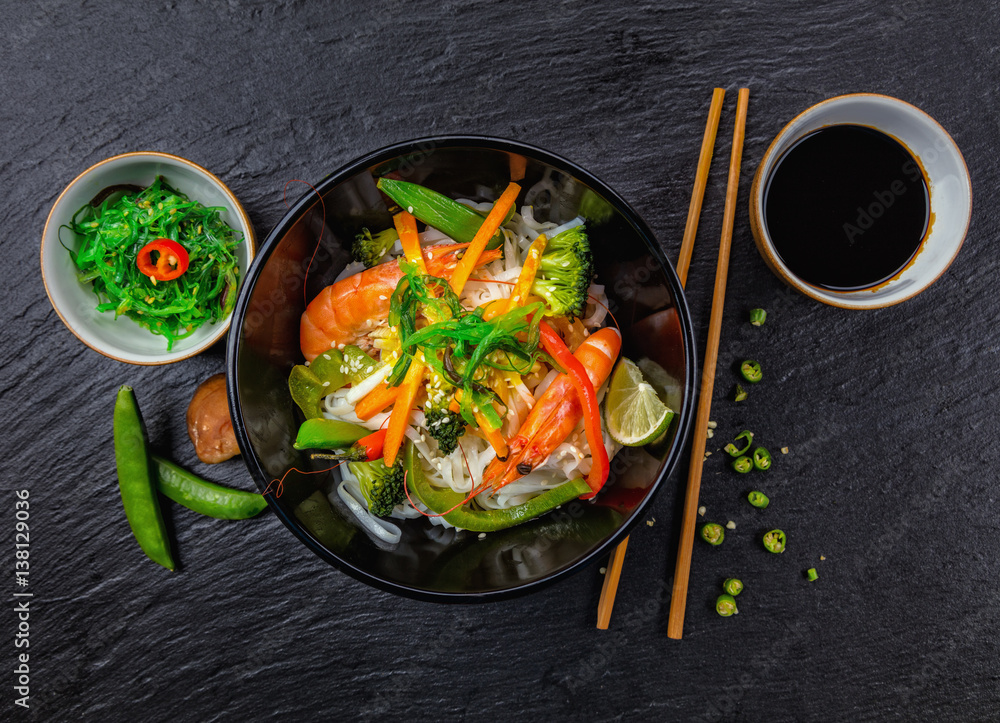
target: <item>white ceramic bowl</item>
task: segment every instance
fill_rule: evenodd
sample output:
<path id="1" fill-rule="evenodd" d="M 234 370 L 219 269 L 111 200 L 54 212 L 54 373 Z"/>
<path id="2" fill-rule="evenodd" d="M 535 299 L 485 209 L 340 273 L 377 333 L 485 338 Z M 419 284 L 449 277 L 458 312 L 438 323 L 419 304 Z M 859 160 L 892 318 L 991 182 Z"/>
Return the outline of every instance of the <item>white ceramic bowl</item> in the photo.
<path id="1" fill-rule="evenodd" d="M 769 267 L 790 286 L 821 302 L 844 308 L 878 308 L 902 302 L 929 287 L 948 267 L 957 255 L 964 240 L 971 216 L 972 191 L 968 171 L 961 153 L 949 134 L 933 119 L 921 110 L 901 100 L 876 94 L 852 94 L 833 98 L 814 105 L 797 116 L 783 128 L 768 148 L 757 170 L 751 190 L 750 207 L 751 229 L 758 249 Z M 795 276 L 778 256 L 763 221 L 763 198 L 768 178 L 783 154 L 802 137 L 824 126 L 850 124 L 871 127 L 889 135 L 904 145 L 921 165 L 930 194 L 931 221 L 920 248 L 912 261 L 888 281 L 872 288 L 853 291 L 833 291 L 810 284 Z"/>
<path id="2" fill-rule="evenodd" d="M 168 353 L 166 338 L 153 334 L 127 317 L 96 311 L 97 299 L 90 285 L 79 282 L 74 263 L 60 241 L 60 227 L 69 223 L 74 213 L 90 201 L 103 189 L 120 184 L 148 186 L 161 174 L 172 187 L 205 205 L 223 207 L 222 220 L 243 235 L 243 241 L 237 251 L 242 283 L 255 252 L 253 229 L 244 210 L 232 192 L 215 176 L 197 164 L 174 155 L 156 152 L 134 152 L 111 157 L 89 168 L 72 181 L 57 199 L 48 216 L 41 242 L 41 269 L 47 294 L 54 308 L 69 330 L 88 346 L 106 356 L 127 363 L 146 365 L 166 364 L 196 355 L 218 341 L 228 329 L 230 318 L 204 325 L 189 337 L 176 341 Z M 62 228 L 62 242 L 71 247 L 75 240 L 68 228 Z"/>

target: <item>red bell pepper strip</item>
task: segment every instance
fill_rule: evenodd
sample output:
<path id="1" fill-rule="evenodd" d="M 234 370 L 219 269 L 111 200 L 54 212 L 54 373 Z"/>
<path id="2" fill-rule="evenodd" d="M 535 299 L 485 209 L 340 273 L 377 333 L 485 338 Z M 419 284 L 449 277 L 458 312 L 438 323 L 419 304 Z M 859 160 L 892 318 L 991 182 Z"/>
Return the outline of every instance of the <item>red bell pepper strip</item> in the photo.
<path id="1" fill-rule="evenodd" d="M 189 256 L 185 248 L 175 241 L 164 238 L 159 238 L 147 244 L 139 251 L 136 262 L 140 272 L 149 277 L 153 282 L 174 280 L 185 273 L 189 265 Z M 158 257 L 154 263 L 153 252 L 158 253 Z"/>
<path id="2" fill-rule="evenodd" d="M 540 325 L 541 341 L 544 348 L 566 371 L 578 394 L 582 405 L 586 436 L 592 457 L 592 467 L 587 479 L 592 493 L 581 496 L 581 499 L 591 499 L 604 486 L 609 474 L 609 461 L 602 434 L 600 412 L 594 387 L 586 371 L 581 363 L 569 350 L 561 338 L 544 320 Z"/>

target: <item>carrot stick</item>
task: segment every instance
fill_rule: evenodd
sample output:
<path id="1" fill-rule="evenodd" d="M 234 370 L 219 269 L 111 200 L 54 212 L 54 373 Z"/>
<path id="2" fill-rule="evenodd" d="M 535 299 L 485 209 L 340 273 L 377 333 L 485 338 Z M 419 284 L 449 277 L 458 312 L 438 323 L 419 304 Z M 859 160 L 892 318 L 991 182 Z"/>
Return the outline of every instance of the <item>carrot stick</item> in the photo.
<path id="1" fill-rule="evenodd" d="M 361 421 L 366 421 L 393 403 L 399 394 L 400 387 L 389 387 L 384 384 L 378 386 L 363 397 L 358 402 L 355 406 L 355 413 Z"/>
<path id="2" fill-rule="evenodd" d="M 401 242 L 405 258 L 409 261 L 417 264 L 421 274 L 427 275 L 428 271 L 421 249 L 415 217 L 405 210 L 393 216 L 393 221 Z"/>
<path id="3" fill-rule="evenodd" d="M 483 415 L 479 412 L 474 411 L 473 415 L 483 435 L 493 448 L 496 453 L 498 459 L 505 459 L 508 455 L 508 446 L 500 430 L 492 427 Z"/>
<path id="4" fill-rule="evenodd" d="M 477 232 L 465 254 L 458 263 L 449 283 L 456 294 L 460 294 L 477 263 L 487 244 L 499 228 L 509 210 L 513 207 L 521 187 L 517 183 L 511 182 L 496 202 Z"/>
<path id="5" fill-rule="evenodd" d="M 530 246 L 517 281 L 512 292 L 507 305 L 506 311 L 511 311 L 523 305 L 528 296 L 539 267 L 541 258 L 548 240 L 544 234 L 540 234 Z"/>
<path id="6" fill-rule="evenodd" d="M 390 468 L 393 464 L 401 444 L 409 419 L 412 406 L 423 379 L 424 363 L 414 357 L 401 385 L 389 419 L 384 446 L 384 463 Z"/>

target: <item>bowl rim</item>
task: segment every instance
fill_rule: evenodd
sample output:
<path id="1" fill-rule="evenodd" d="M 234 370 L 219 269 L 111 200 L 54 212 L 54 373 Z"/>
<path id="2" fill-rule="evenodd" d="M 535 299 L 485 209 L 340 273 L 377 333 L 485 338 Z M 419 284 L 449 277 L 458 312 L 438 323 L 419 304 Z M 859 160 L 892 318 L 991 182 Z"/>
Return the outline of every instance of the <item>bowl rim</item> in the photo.
<path id="1" fill-rule="evenodd" d="M 971 222 L 973 193 L 968 166 L 960 149 L 950 134 L 938 121 L 925 111 L 913 104 L 895 97 L 877 93 L 861 92 L 844 94 L 828 98 L 811 105 L 798 113 L 781 128 L 768 146 L 759 163 L 752 182 L 749 203 L 749 213 L 752 236 L 759 251 L 769 269 L 788 285 L 808 297 L 827 305 L 850 310 L 864 310 L 886 308 L 906 301 L 928 289 L 944 274 L 957 257 L 966 239 Z M 765 179 L 761 177 L 763 168 L 775 153 L 776 148 L 793 126 L 805 116 L 817 112 L 821 107 L 859 99 L 870 99 L 902 107 L 926 120 L 939 131 L 949 144 L 962 168 L 964 184 L 969 200 L 965 223 L 957 245 L 952 255 L 934 277 L 893 298 L 874 302 L 855 297 L 832 298 L 823 294 L 814 286 L 790 273 L 779 260 L 769 235 L 765 237 L 762 208 Z M 916 156 L 906 143 L 902 143 L 912 155 Z M 906 271 L 904 267 L 890 282 Z"/>
<path id="2" fill-rule="evenodd" d="M 495 136 L 468 134 L 447 134 L 421 137 L 384 146 L 345 164 L 326 176 L 293 204 L 266 237 L 242 285 L 232 318 L 242 320 L 261 271 L 281 238 L 313 205 L 317 197 L 364 169 L 408 153 L 423 151 L 431 144 L 438 148 L 472 147 L 524 154 L 572 174 L 609 200 L 634 228 L 662 269 L 673 297 L 685 349 L 684 388 L 688 393 L 677 415 L 678 423 L 676 440 L 644 499 L 632 512 L 630 518 L 607 539 L 574 561 L 541 578 L 506 588 L 468 592 L 431 590 L 384 579 L 344 560 L 331 552 L 276 502 L 273 489 L 268 491 L 271 480 L 252 451 L 240 407 L 236 360 L 243 334 L 242 324 L 237 325 L 227 341 L 226 366 L 227 392 L 233 426 L 242 453 L 241 457 L 255 483 L 278 518 L 313 553 L 340 571 L 363 583 L 384 591 L 427 602 L 450 603 L 490 602 L 520 597 L 558 582 L 581 570 L 606 554 L 624 538 L 652 504 L 660 488 L 674 470 L 687 447 L 694 418 L 696 361 L 696 350 L 693 326 L 683 287 L 650 228 L 621 196 L 601 180 L 572 161 L 532 145 Z"/>
<path id="3" fill-rule="evenodd" d="M 182 352 L 165 352 L 166 359 L 146 360 L 119 356 L 85 338 L 66 317 L 54 300 L 45 266 L 47 246 L 45 240 L 49 235 L 49 226 L 53 223 L 55 213 L 63 198 L 72 188 L 106 164 L 126 159 L 141 160 L 163 158 L 189 167 L 199 174 L 205 176 L 217 186 L 229 200 L 245 229 L 243 242 L 247 248 L 247 268 L 244 274 L 245 278 L 256 256 L 257 246 L 253 226 L 244 208 L 230 188 L 217 176 L 199 164 L 177 155 L 159 151 L 131 151 L 106 158 L 92 165 L 77 175 L 60 193 L 50 208 L 43 228 L 40 246 L 39 259 L 43 284 L 50 304 L 68 330 L 80 341 L 88 347 L 104 356 L 113 360 L 138 366 L 159 366 L 178 362 L 198 355 L 217 343 L 228 332 L 236 307 L 226 319 L 218 323 L 215 332 L 198 345 Z"/>

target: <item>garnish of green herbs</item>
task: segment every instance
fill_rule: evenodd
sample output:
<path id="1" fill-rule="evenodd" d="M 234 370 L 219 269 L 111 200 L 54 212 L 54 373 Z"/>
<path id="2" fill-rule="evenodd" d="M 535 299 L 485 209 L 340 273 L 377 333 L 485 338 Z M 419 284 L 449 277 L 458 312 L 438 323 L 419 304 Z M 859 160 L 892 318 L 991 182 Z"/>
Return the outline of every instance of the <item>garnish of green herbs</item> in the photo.
<path id="1" fill-rule="evenodd" d="M 751 431 L 745 430 L 738 435 L 733 442 L 726 445 L 724 451 L 732 457 L 738 457 L 747 453 L 752 445 L 754 435 Z"/>
<path id="2" fill-rule="evenodd" d="M 97 206 L 86 205 L 79 209 L 65 228 L 77 236 L 76 250 L 68 249 L 82 283 L 92 283 L 98 310 L 126 316 L 166 340 L 168 352 L 177 340 L 188 337 L 204 324 L 222 320 L 229 316 L 235 304 L 240 272 L 236 252 L 243 236 L 221 220 L 219 207 L 207 207 L 169 186 L 161 176 L 149 186 L 141 191 L 108 196 Z M 137 262 L 141 249 L 160 238 L 181 244 L 188 255 L 189 267 L 177 278 L 161 282 L 142 273 Z"/>
<path id="3" fill-rule="evenodd" d="M 766 470 L 770 468 L 772 461 L 770 453 L 764 447 L 757 447 L 753 453 L 753 466 L 759 470 Z"/>
<path id="4" fill-rule="evenodd" d="M 767 507 L 769 503 L 769 498 L 762 492 L 754 490 L 748 494 L 748 500 L 751 505 L 757 508 L 763 509 Z"/>
<path id="5" fill-rule="evenodd" d="M 740 370 L 741 374 L 745 380 L 751 383 L 758 383 L 762 378 L 762 370 L 760 364 L 753 360 L 746 360 L 741 365 Z"/>
<path id="6" fill-rule="evenodd" d="M 700 535 L 703 540 L 709 544 L 715 546 L 721 545 L 724 540 L 725 535 L 723 526 L 717 523 L 707 523 L 700 528 Z"/>
<path id="7" fill-rule="evenodd" d="M 768 313 L 763 308 L 755 308 L 750 311 L 750 323 L 753 325 L 758 327 L 764 324 Z"/>

